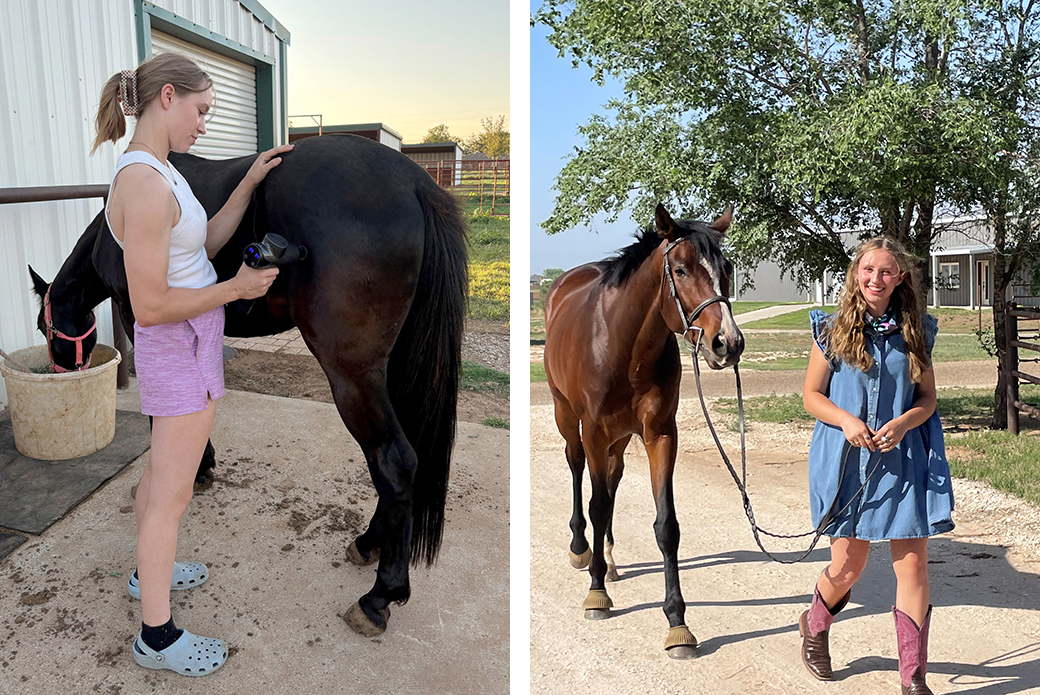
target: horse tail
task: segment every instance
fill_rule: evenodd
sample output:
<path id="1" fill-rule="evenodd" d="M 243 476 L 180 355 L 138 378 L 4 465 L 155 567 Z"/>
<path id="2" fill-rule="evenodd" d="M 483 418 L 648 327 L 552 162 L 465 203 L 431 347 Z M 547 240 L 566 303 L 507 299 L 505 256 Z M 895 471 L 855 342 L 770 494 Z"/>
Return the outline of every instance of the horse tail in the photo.
<path id="1" fill-rule="evenodd" d="M 410 554 L 413 565 L 421 559 L 429 566 L 436 559 L 441 543 L 450 463 L 456 432 L 458 388 L 461 369 L 461 351 L 468 287 L 466 226 L 454 197 L 433 184 L 424 181 L 417 186 L 416 192 L 425 216 L 424 253 L 416 291 L 411 307 L 390 355 L 387 370 L 390 396 L 397 418 L 416 454 L 418 462 L 413 489 L 413 522 Z"/>

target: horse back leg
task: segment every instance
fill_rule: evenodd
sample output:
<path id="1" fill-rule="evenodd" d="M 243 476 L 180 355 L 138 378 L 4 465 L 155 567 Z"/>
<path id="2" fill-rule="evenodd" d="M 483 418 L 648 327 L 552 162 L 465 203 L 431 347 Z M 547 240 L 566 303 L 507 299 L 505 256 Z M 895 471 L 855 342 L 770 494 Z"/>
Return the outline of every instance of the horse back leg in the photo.
<path id="1" fill-rule="evenodd" d="M 623 455 L 632 436 L 627 436 L 611 445 L 608 451 L 608 490 L 610 502 L 604 549 L 605 560 L 607 565 L 606 581 L 611 582 L 618 581 L 620 578 L 613 555 L 614 544 L 613 525 L 613 516 L 617 490 L 624 472 L 624 462 Z"/>
<path id="2" fill-rule="evenodd" d="M 585 535 L 587 524 L 583 511 L 582 498 L 582 483 L 585 466 L 585 454 L 581 439 L 579 419 L 573 411 L 568 401 L 560 397 L 554 397 L 554 411 L 558 428 L 565 441 L 565 453 L 572 478 L 572 512 L 569 525 L 572 535 L 569 550 L 570 564 L 577 569 L 585 569 L 589 564 L 592 553 Z"/>
<path id="3" fill-rule="evenodd" d="M 604 542 L 612 505 L 608 479 L 608 451 L 610 444 L 605 433 L 595 426 L 582 422 L 582 443 L 587 457 L 592 493 L 589 504 L 589 515 L 593 528 L 593 539 L 592 556 L 589 564 L 590 582 L 590 589 L 583 606 L 586 618 L 592 620 L 604 619 L 610 615 L 610 609 L 613 604 L 605 588 L 605 580 L 607 565 L 604 554 Z"/>
<path id="4" fill-rule="evenodd" d="M 644 433 L 644 442 L 650 464 L 651 482 L 657 512 L 654 527 L 656 539 L 664 559 L 665 595 L 663 610 L 671 626 L 664 646 L 671 658 L 690 658 L 696 656 L 697 641 L 685 624 L 685 603 L 680 588 L 678 565 L 678 551 L 680 536 L 674 501 L 673 477 L 677 450 L 676 429 L 674 421 L 662 431 Z"/>
<path id="5" fill-rule="evenodd" d="M 374 587 L 345 613 L 344 619 L 356 632 L 372 638 L 385 630 L 391 602 L 405 603 L 411 595 L 408 572 L 412 523 L 412 500 L 417 458 L 394 413 L 382 369 L 328 370 L 335 402 L 344 423 L 363 451 L 368 468 L 379 497 L 373 521 L 358 547 L 366 551 L 369 559 L 374 559 L 372 550 L 378 547 L 378 566 Z"/>

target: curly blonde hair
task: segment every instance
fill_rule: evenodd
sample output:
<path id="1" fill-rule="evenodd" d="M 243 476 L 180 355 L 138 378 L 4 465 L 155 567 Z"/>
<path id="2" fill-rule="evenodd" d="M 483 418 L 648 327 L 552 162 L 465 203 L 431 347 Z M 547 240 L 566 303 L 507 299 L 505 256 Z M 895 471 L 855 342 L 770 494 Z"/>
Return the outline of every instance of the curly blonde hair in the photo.
<path id="1" fill-rule="evenodd" d="M 909 360 L 909 374 L 913 383 L 920 383 L 923 372 L 930 368 L 932 362 L 927 352 L 923 322 L 925 295 L 920 271 L 913 257 L 899 241 L 889 237 L 877 237 L 866 241 L 858 246 L 848 267 L 844 286 L 839 295 L 834 317 L 822 328 L 821 343 L 827 346 L 826 353 L 828 358 L 837 358 L 865 372 L 873 366 L 874 360 L 866 349 L 866 340 L 863 328 L 867 304 L 860 290 L 858 279 L 858 267 L 863 257 L 872 251 L 885 250 L 894 258 L 904 280 L 895 288 L 890 301 L 890 309 L 897 315 Z"/>

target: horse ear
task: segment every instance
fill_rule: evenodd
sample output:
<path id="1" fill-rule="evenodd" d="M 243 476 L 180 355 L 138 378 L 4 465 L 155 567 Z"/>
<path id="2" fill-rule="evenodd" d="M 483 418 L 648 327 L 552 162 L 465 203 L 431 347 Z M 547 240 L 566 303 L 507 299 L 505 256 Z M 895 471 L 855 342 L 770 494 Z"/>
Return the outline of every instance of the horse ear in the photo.
<path id="1" fill-rule="evenodd" d="M 658 203 L 655 212 L 655 222 L 658 234 L 661 238 L 669 241 L 673 241 L 675 236 L 675 223 L 662 203 Z"/>
<path id="2" fill-rule="evenodd" d="M 709 226 L 720 233 L 720 237 L 725 235 L 725 234 L 732 222 L 734 209 L 732 205 L 730 205 L 723 214 L 712 223 Z"/>
<path id="3" fill-rule="evenodd" d="M 28 266 L 30 275 L 33 283 L 33 288 L 41 303 L 50 284 L 41 277 L 33 270 L 31 266 Z"/>

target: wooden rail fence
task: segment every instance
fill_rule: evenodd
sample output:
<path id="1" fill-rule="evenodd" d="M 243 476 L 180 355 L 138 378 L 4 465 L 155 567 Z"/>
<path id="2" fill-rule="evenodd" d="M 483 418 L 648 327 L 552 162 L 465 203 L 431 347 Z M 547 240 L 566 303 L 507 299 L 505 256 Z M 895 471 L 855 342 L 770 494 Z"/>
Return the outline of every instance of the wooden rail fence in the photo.
<path id="1" fill-rule="evenodd" d="M 1023 382 L 1040 384 L 1040 375 L 1023 372 L 1023 363 L 1035 365 L 1040 362 L 1040 356 L 1021 358 L 1020 349 L 1040 354 L 1040 328 L 1034 327 L 1022 330 L 1019 321 L 1040 321 L 1040 308 L 1028 306 L 1021 306 L 1015 302 L 1009 302 L 1006 318 L 1007 352 L 1007 410 L 1008 430 L 1017 436 L 1020 425 L 1020 412 L 1035 417 L 1040 417 L 1040 407 L 1020 400 L 1019 385 Z"/>
<path id="2" fill-rule="evenodd" d="M 508 217 L 510 208 L 510 160 L 505 159 L 467 161 L 456 160 L 417 161 L 441 187 L 454 192 L 458 195 L 465 211 Z"/>

